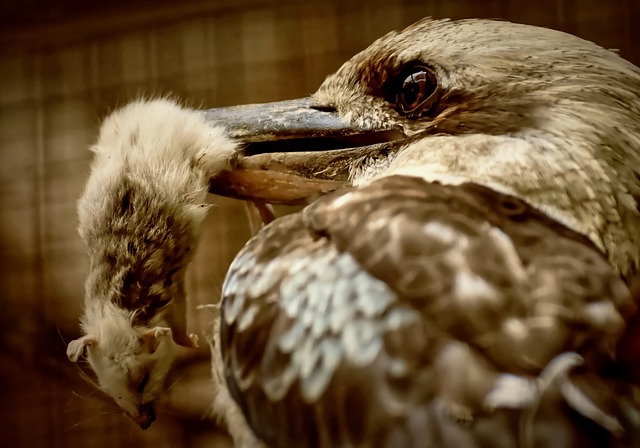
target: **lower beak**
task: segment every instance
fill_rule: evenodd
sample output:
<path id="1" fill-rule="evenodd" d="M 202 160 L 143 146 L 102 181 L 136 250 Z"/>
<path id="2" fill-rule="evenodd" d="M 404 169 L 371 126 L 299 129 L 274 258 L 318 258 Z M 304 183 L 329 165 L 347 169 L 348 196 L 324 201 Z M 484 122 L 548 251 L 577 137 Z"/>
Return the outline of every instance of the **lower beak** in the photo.
<path id="1" fill-rule="evenodd" d="M 233 170 L 218 174 L 210 181 L 210 192 L 231 197 L 283 204 L 304 204 L 320 195 L 348 185 L 352 171 L 369 157 L 374 157 L 391 152 L 397 145 L 392 144 L 405 136 L 396 128 L 373 128 L 365 124 L 359 125 L 350 124 L 343 120 L 335 109 L 329 105 L 318 104 L 312 97 L 273 103 L 247 105 L 207 110 L 203 112 L 209 121 L 225 126 L 230 136 L 245 144 Z"/>

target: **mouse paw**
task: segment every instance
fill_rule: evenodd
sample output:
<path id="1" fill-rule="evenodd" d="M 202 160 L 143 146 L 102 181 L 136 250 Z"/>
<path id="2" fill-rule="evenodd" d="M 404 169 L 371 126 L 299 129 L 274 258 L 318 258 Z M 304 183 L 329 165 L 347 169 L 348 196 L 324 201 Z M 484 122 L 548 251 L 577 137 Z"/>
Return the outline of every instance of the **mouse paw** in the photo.
<path id="1" fill-rule="evenodd" d="M 199 338 L 197 334 L 191 333 L 189 335 L 189 339 L 191 343 L 191 347 L 194 348 L 198 348 L 199 346 Z"/>

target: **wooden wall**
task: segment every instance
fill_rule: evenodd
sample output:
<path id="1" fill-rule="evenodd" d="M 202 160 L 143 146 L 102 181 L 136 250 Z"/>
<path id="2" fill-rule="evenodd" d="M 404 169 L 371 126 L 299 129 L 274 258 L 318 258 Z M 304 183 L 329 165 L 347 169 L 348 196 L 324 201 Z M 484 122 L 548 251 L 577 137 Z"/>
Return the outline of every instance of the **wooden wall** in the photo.
<path id="1" fill-rule="evenodd" d="M 167 0 L 130 2 L 118 0 L 112 2 L 13 0 L 0 5 L 0 394 L 0 446 L 59 447 L 91 445 L 98 447 L 119 446 L 228 446 L 208 417 L 207 350 L 185 361 L 186 368 L 159 420 L 149 431 L 141 432 L 101 399 L 99 393 L 80 379 L 79 371 L 65 359 L 65 343 L 78 335 L 77 321 L 81 308 L 86 257 L 76 234 L 75 202 L 87 177 L 90 153 L 85 149 L 95 138 L 100 119 L 111 109 L 138 95 L 162 95 L 171 93 L 199 108 L 292 98 L 312 93 L 328 73 L 385 32 L 405 26 L 422 17 L 493 17 L 557 28 L 619 50 L 626 58 L 640 65 L 640 8 L 638 0 L 541 0 L 535 3 L 512 0 L 391 0 L 381 1 L 333 0 L 285 1 L 265 0 L 172 2 Z M 212 209 L 200 249 L 189 274 L 192 326 L 206 333 L 210 316 L 193 310 L 195 305 L 215 302 L 229 261 L 248 237 L 241 204 L 234 200 L 211 198 L 218 206 Z"/>

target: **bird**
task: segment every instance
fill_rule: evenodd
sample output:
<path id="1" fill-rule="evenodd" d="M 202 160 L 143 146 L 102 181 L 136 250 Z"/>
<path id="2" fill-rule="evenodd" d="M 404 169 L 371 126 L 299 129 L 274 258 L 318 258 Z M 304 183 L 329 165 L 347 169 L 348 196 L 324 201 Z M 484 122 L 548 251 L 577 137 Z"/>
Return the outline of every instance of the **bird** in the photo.
<path id="1" fill-rule="evenodd" d="M 213 326 L 212 368 L 221 390 L 217 409 L 229 422 L 236 441 L 275 447 L 381 446 L 510 447 L 638 446 L 639 436 L 637 295 L 629 285 L 638 273 L 640 250 L 640 69 L 612 52 L 577 37 L 554 30 L 496 20 L 425 20 L 387 34 L 345 63 L 307 99 L 206 110 L 204 114 L 244 145 L 235 167 L 211 177 L 210 192 L 270 203 L 303 203 L 303 210 L 274 220 L 259 231 L 235 257 L 223 284 L 219 319 Z"/>

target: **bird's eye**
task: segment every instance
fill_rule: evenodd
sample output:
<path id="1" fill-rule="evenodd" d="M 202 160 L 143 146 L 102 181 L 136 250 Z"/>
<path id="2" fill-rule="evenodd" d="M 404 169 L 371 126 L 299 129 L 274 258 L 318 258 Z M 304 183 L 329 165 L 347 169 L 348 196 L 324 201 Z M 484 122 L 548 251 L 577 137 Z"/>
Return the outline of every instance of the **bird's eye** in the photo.
<path id="1" fill-rule="evenodd" d="M 430 109 L 436 99 L 437 81 L 431 70 L 426 67 L 421 65 L 417 65 L 404 72 L 400 75 L 395 101 L 396 105 L 400 112 L 410 117 L 416 117 L 421 115 Z"/>

